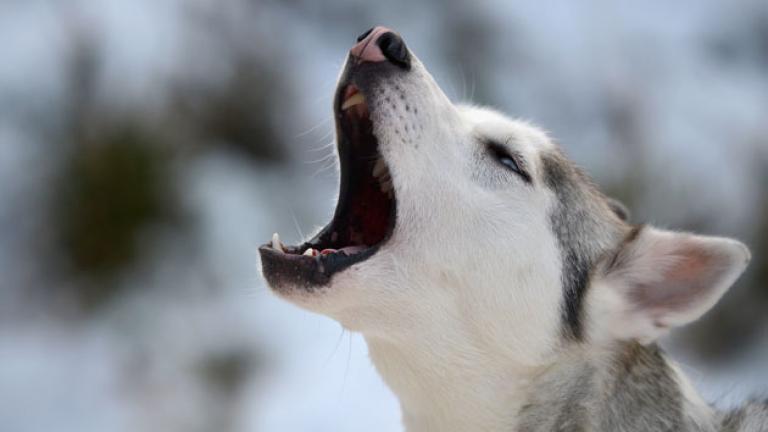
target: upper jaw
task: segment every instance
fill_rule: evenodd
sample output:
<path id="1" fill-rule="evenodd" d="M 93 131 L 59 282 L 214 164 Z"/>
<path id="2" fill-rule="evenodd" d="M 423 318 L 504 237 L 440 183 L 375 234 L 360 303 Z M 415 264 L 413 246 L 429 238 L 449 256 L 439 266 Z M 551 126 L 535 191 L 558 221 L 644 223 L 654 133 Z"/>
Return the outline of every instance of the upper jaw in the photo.
<path id="1" fill-rule="evenodd" d="M 339 118 L 343 115 L 344 111 L 342 107 L 346 99 L 345 88 L 352 85 L 358 88 L 365 96 L 368 102 L 370 109 L 375 110 L 377 101 L 375 101 L 375 90 L 391 78 L 410 73 L 409 71 L 404 71 L 393 64 L 384 62 L 378 63 L 361 62 L 356 58 L 350 55 L 338 80 L 333 106 L 338 126 Z"/>

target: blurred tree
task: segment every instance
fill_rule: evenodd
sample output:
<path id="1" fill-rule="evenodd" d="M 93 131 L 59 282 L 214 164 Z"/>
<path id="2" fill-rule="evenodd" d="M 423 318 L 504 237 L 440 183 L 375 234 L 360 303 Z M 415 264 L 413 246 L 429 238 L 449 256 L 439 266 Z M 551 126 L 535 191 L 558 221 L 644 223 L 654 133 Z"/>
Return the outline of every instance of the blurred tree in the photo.
<path id="1" fill-rule="evenodd" d="M 210 409 L 206 420 L 212 430 L 218 431 L 237 430 L 236 417 L 237 402 L 254 369 L 259 367 L 260 358 L 258 354 L 246 349 L 215 352 L 201 360 L 199 366 L 199 373 L 203 383 L 215 397 L 222 409 L 217 412 Z"/>
<path id="2" fill-rule="evenodd" d="M 475 7 L 472 3 L 460 1 L 449 1 L 446 5 L 440 18 L 441 30 L 440 47 L 447 62 L 455 68 L 454 75 L 463 86 L 461 99 L 477 103 L 498 105 L 503 101 L 497 100 L 497 93 L 494 89 L 494 81 L 490 71 L 498 70 L 499 65 L 492 49 L 497 46 L 493 40 L 498 31 L 493 27 L 497 24 L 486 15 L 487 10 Z M 505 46 L 504 58 L 515 58 L 517 53 L 515 43 L 511 42 Z"/>
<path id="3" fill-rule="evenodd" d="M 79 26 L 72 26 L 70 34 L 70 50 L 65 71 L 65 92 L 59 110 L 60 125 L 42 134 L 62 145 L 52 147 L 58 153 L 59 173 L 51 182 L 52 198 L 49 209 L 52 239 L 64 268 L 74 282 L 70 285 L 74 299 L 87 311 L 107 302 L 118 290 L 118 277 L 139 258 L 142 237 L 150 228 L 167 221 L 178 211 L 171 186 L 171 145 L 165 134 L 149 124 L 145 117 L 133 112 L 118 112 L 112 105 L 99 100 L 98 84 L 102 57 L 95 35 Z"/>
<path id="4" fill-rule="evenodd" d="M 86 137 L 80 137 L 65 163 L 62 178 L 57 184 L 57 203 L 55 212 L 58 216 L 58 233 L 63 251 L 74 271 L 93 280 L 81 284 L 78 295 L 82 306 L 93 307 L 105 302 L 113 294 L 115 277 L 134 262 L 139 253 L 141 235 L 152 225 L 167 220 L 173 212 L 169 173 L 169 157 L 159 137 L 140 125 L 119 124 L 107 127 Z"/>
<path id="5" fill-rule="evenodd" d="M 759 8 L 743 13 L 749 13 L 749 16 L 741 17 L 737 20 L 731 20 L 725 25 L 716 28 L 714 34 L 704 40 L 704 50 L 712 59 L 722 67 L 743 66 L 750 66 L 764 70 L 768 69 L 768 8 Z"/>
<path id="6" fill-rule="evenodd" d="M 758 189 L 758 196 L 755 197 L 753 210 L 757 224 L 741 234 L 751 250 L 752 260 L 746 272 L 720 303 L 700 322 L 693 325 L 681 341 L 693 347 L 701 357 L 712 363 L 728 361 L 731 355 L 739 353 L 752 344 L 768 326 L 768 316 L 765 312 L 768 308 L 768 196 L 764 190 Z M 762 146 L 768 146 L 764 141 L 752 147 L 755 155 L 753 161 L 758 184 L 768 185 L 768 160 L 760 150 Z"/>
<path id="7" fill-rule="evenodd" d="M 85 310 L 92 310 L 109 301 L 118 291 L 120 276 L 137 264 L 151 230 L 178 224 L 181 211 L 177 191 L 173 189 L 175 159 L 199 155 L 182 150 L 216 147 L 232 150 L 255 161 L 285 161 L 286 154 L 277 113 L 289 94 L 277 60 L 266 61 L 260 51 L 243 48 L 242 40 L 249 39 L 231 31 L 232 8 L 201 8 L 204 17 L 193 24 L 192 33 L 206 35 L 223 48 L 218 53 L 231 65 L 230 74 L 207 74 L 198 80 L 182 73 L 171 78 L 167 102 L 149 117 L 144 106 L 116 108 L 119 102 L 109 90 L 100 88 L 102 53 L 97 33 L 76 20 L 69 26 L 70 48 L 66 60 L 64 97 L 58 110 L 59 123 L 43 135 L 62 144 L 56 147 L 63 155 L 56 158 L 60 164 L 60 174 L 52 185 L 53 197 L 50 220 L 56 248 L 72 281 L 73 296 Z"/>
<path id="8" fill-rule="evenodd" d="M 273 68 L 266 62 L 243 56 L 236 56 L 233 60 L 233 73 L 231 78 L 220 84 L 188 83 L 178 83 L 172 92 L 172 111 L 184 124 L 193 129 L 192 134 L 199 139 L 198 143 L 204 146 L 223 146 L 255 160 L 274 162 L 285 161 L 286 153 L 282 135 L 279 131 L 279 122 L 276 116 L 284 99 L 288 93 L 285 84 Z"/>
<path id="9" fill-rule="evenodd" d="M 189 48 L 190 63 L 212 63 L 225 72 L 215 76 L 209 74 L 195 75 L 193 68 L 179 75 L 170 86 L 170 113 L 183 127 L 188 129 L 198 147 L 220 147 L 238 152 L 254 161 L 267 162 L 286 162 L 287 157 L 285 138 L 281 132 L 285 127 L 290 114 L 290 103 L 292 96 L 284 63 L 279 51 L 273 43 L 253 43 L 253 41 L 269 41 L 268 33 L 252 23 L 259 21 L 260 2 L 231 2 L 225 5 L 189 4 L 185 8 L 190 30 L 205 44 L 216 48 L 204 58 L 196 45 Z"/>
<path id="10" fill-rule="evenodd" d="M 638 214 L 632 209 L 637 209 L 638 205 L 647 193 L 645 180 L 648 175 L 648 157 L 649 141 L 644 123 L 642 106 L 639 97 L 634 93 L 634 89 L 618 88 L 607 85 L 603 87 L 604 95 L 602 115 L 612 144 L 616 149 L 616 163 L 623 167 L 622 176 L 611 184 L 603 186 L 608 195 L 624 203 L 630 210 L 630 214 L 643 217 L 642 213 Z"/>

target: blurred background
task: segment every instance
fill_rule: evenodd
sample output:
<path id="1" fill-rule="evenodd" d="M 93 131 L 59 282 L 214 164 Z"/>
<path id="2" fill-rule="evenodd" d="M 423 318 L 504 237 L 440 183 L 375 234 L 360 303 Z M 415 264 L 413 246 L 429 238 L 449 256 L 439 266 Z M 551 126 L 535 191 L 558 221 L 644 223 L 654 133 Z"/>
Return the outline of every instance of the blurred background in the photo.
<path id="1" fill-rule="evenodd" d="M 331 100 L 338 72 L 357 35 L 377 23 L 397 29 L 453 100 L 487 104 L 545 126 L 606 191 L 628 204 L 635 222 L 737 237 L 750 244 L 754 256 L 750 270 L 706 318 L 665 341 L 707 398 L 725 408 L 768 388 L 768 3 L 763 0 L 651 0 L 624 7 L 607 0 L 535 2 L 391 1 L 366 4 L 351 1 L 273 0 L 1 0 L 0 5 L 0 426 L 3 431 L 400 431 L 398 405 L 368 362 L 364 341 L 328 319 L 298 309 L 271 296 L 260 279 L 257 247 L 277 231 L 291 244 L 330 220 L 336 191 Z"/>

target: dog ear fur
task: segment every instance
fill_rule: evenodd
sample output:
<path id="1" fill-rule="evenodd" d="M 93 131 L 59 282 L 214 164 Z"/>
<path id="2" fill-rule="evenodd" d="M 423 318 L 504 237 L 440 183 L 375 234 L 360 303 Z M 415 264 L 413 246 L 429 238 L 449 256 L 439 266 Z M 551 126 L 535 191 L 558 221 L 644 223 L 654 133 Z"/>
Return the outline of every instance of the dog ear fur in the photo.
<path id="1" fill-rule="evenodd" d="M 687 324 L 698 319 L 713 306 L 741 275 L 750 260 L 750 253 L 745 245 L 733 239 L 704 236 L 662 230 L 647 226 L 635 228 L 618 250 L 604 258 L 595 269 L 589 304 L 592 325 L 596 328 L 599 337 L 609 337 L 613 339 L 634 339 L 644 343 L 652 342 L 671 328 Z"/>

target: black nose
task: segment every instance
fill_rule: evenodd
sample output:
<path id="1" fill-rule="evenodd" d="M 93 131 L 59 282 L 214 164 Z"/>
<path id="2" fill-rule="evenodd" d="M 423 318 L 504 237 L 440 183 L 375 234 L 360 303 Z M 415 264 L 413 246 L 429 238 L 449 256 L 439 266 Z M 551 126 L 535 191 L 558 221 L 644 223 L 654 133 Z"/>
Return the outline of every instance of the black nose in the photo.
<path id="1" fill-rule="evenodd" d="M 351 55 L 364 62 L 381 62 L 388 61 L 404 69 L 410 69 L 411 63 L 410 55 L 406 46 L 401 37 L 396 33 L 385 27 L 377 26 L 363 33 L 357 38 L 357 42 L 350 51 Z"/>
<path id="2" fill-rule="evenodd" d="M 359 36 L 358 36 L 356 40 L 358 43 L 361 42 L 371 34 L 375 28 L 373 27 L 363 33 Z"/>
<path id="3" fill-rule="evenodd" d="M 402 68 L 406 69 L 410 69 L 410 59 L 406 45 L 400 36 L 392 32 L 386 32 L 380 36 L 376 42 L 383 54 L 389 61 Z"/>

